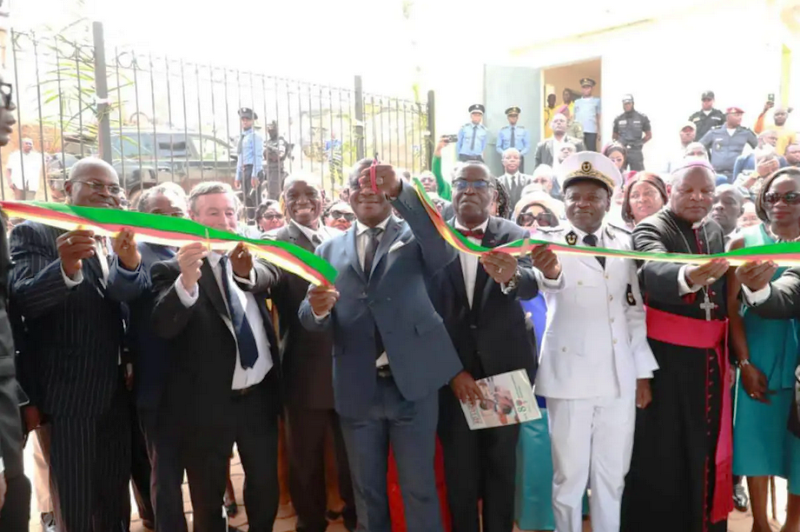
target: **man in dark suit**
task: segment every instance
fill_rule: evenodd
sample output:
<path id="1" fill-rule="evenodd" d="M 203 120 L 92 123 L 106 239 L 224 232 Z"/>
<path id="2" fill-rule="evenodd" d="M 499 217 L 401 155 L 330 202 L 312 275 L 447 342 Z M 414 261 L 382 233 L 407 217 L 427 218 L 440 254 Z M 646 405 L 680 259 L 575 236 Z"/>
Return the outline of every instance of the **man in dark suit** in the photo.
<path id="1" fill-rule="evenodd" d="M 567 119 L 564 115 L 559 113 L 553 116 L 551 123 L 551 127 L 553 131 L 553 136 L 540 142 L 537 146 L 535 153 L 535 166 L 537 167 L 542 164 L 554 166 L 554 162 L 558 160 L 560 150 L 563 145 L 568 143 L 574 145 L 577 152 L 583 151 L 586 149 L 582 140 L 572 137 L 567 134 Z"/>
<path id="2" fill-rule="evenodd" d="M 157 336 L 152 326 L 151 319 L 156 295 L 152 288 L 150 270 L 156 262 L 169 260 L 175 257 L 176 250 L 171 247 L 145 243 L 136 243 L 130 238 L 119 242 L 118 247 L 122 252 L 135 247 L 138 251 L 138 260 L 131 270 L 119 260 L 110 268 L 108 292 L 116 299 L 128 304 L 130 311 L 128 334 L 134 370 L 134 400 L 144 436 L 151 467 L 148 492 L 155 515 L 155 531 L 187 531 L 184 509 L 182 489 L 184 470 L 173 438 L 159 436 L 159 414 L 163 392 L 170 366 L 170 352 L 167 342 Z M 178 217 L 187 217 L 186 195 L 182 188 L 170 182 L 149 189 L 142 197 L 138 207 L 141 212 Z"/>
<path id="3" fill-rule="evenodd" d="M 536 344 L 533 329 L 527 327 L 524 311 L 519 301 L 534 298 L 539 292 L 530 257 L 515 258 L 509 254 L 497 252 L 481 257 L 460 252 L 458 260 L 452 261 L 430 281 L 433 303 L 444 321 L 464 367 L 463 377 L 468 385 L 442 389 L 440 393 L 439 435 L 443 450 L 453 531 L 476 532 L 480 531 L 479 500 L 483 500 L 483 530 L 490 532 L 508 531 L 513 529 L 516 457 L 519 424 L 477 431 L 469 430 L 460 402 L 477 399 L 473 393 L 476 380 L 524 368 L 533 384 L 536 365 Z M 454 172 L 453 187 L 455 218 L 448 223 L 474 243 L 491 248 L 525 238 L 529 233 L 510 221 L 490 215 L 490 207 L 496 196 L 496 182 L 485 165 L 471 162 L 459 166 Z M 430 231 L 434 225 L 426 216 L 408 218 L 413 232 Z"/>
<path id="4" fill-rule="evenodd" d="M 221 532 L 227 530 L 222 509 L 231 446 L 236 443 L 247 479 L 244 492 L 250 531 L 271 532 L 278 508 L 277 447 L 280 361 L 272 323 L 266 307 L 266 292 L 278 280 L 279 272 L 274 266 L 254 260 L 242 243 L 228 253 L 206 249 L 206 245 L 200 242 L 182 247 L 174 259 L 154 264 L 151 271 L 153 287 L 158 294 L 152 317 L 156 333 L 169 341 L 170 367 L 161 399 L 159 430 L 168 432 L 163 437 L 175 438 L 179 457 L 188 475 L 194 518 L 194 530 L 200 532 Z M 193 220 L 215 229 L 236 232 L 240 204 L 230 187 L 219 182 L 203 182 L 190 192 L 189 209 Z"/>
<path id="5" fill-rule="evenodd" d="M 27 532 L 30 515 L 31 486 L 23 471 L 22 444 L 23 438 L 19 407 L 22 398 L 18 394 L 19 387 L 15 378 L 15 357 L 14 338 L 10 322 L 7 316 L 8 308 L 8 276 L 12 264 L 9 256 L 4 213 L 0 218 L 0 316 L 0 396 L 0 532 Z M 0 102 L 0 146 L 7 146 L 15 120 L 12 112 L 16 109 L 10 94 Z M 0 83 L 4 80 L 0 77 Z"/>
<path id="6" fill-rule="evenodd" d="M 326 436 L 329 429 L 333 431 L 341 498 L 346 502 L 343 514 L 346 527 L 354 531 L 356 524 L 356 513 L 348 461 L 338 417 L 334 409 L 332 378 L 332 331 L 310 332 L 303 328 L 298 316 L 298 310 L 308 290 L 309 283 L 294 274 L 283 272 L 279 283 L 272 291 L 273 300 L 277 306 L 280 322 L 283 386 L 285 390 L 289 461 L 289 484 L 292 502 L 298 517 L 296 528 L 299 532 L 324 532 L 327 527 L 326 514 L 326 489 L 324 456 Z M 322 209 L 321 194 L 315 185 L 300 177 L 289 177 L 284 184 L 283 199 L 289 223 L 275 233 L 276 240 L 292 243 L 312 252 L 322 243 L 342 234 L 339 230 L 324 226 L 320 220 Z"/>
<path id="7" fill-rule="evenodd" d="M 391 442 L 398 468 L 408 531 L 441 532 L 442 525 L 433 469 L 439 389 L 460 372 L 461 365 L 442 321 L 433 308 L 425 286 L 426 277 L 435 274 L 456 257 L 453 250 L 432 228 L 413 234 L 405 224 L 398 223 L 392 216 L 392 205 L 404 216 L 428 216 L 419 209 L 420 201 L 409 184 L 401 182 L 390 166 L 380 166 L 382 184 L 377 194 L 370 189 L 368 174 L 371 161 L 366 159 L 357 163 L 350 177 L 350 201 L 358 219 L 348 232 L 319 246 L 316 253 L 330 262 L 339 272 L 335 287 L 312 288 L 298 311 L 302 324 L 311 331 L 333 330 L 334 394 L 336 409 L 340 416 L 354 483 L 359 529 L 372 532 L 389 532 L 391 528 L 388 506 L 386 482 L 388 447 Z"/>
<path id="8" fill-rule="evenodd" d="M 108 273 L 111 261 L 124 259 L 115 255 L 110 259 L 108 241 L 85 230 L 65 231 L 36 223 L 26 222 L 15 227 L 11 234 L 11 255 L 14 262 L 10 280 L 11 300 L 24 319 L 27 332 L 26 352 L 35 353 L 37 360 L 38 400 L 45 431 L 49 433 L 51 490 L 58 529 L 65 532 L 86 531 L 127 530 L 130 518 L 128 483 L 130 472 L 130 429 L 121 361 L 123 322 L 121 305 L 107 293 Z M 121 188 L 115 170 L 105 161 L 86 157 L 73 166 L 65 188 L 71 205 L 119 209 Z"/>

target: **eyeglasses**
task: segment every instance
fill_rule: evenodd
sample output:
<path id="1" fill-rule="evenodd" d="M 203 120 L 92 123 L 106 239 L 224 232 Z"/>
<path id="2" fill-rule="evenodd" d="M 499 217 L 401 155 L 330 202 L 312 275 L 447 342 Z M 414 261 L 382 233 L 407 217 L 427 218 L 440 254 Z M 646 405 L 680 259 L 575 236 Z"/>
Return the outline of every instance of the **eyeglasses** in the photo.
<path id="1" fill-rule="evenodd" d="M 530 212 L 520 213 L 517 219 L 517 226 L 526 227 L 535 224 L 540 227 L 554 227 L 558 225 L 558 221 L 554 215 L 550 213 L 544 212 L 534 215 Z"/>
<path id="2" fill-rule="evenodd" d="M 466 191 L 469 187 L 476 191 L 485 189 L 489 187 L 489 182 L 485 180 L 472 181 L 468 181 L 463 179 L 459 179 L 453 182 L 453 186 L 459 191 Z"/>
<path id="3" fill-rule="evenodd" d="M 345 212 L 336 210 L 331 210 L 330 215 L 333 219 L 337 219 L 342 218 L 349 222 L 353 222 L 356 217 L 354 213 Z"/>
<path id="4" fill-rule="evenodd" d="M 122 188 L 118 185 L 109 185 L 101 183 L 96 182 L 80 181 L 74 181 L 77 183 L 85 184 L 94 192 L 102 192 L 106 190 L 112 195 L 117 196 L 122 192 Z"/>
<path id="5" fill-rule="evenodd" d="M 15 107 L 12 102 L 13 92 L 13 87 L 11 84 L 3 82 L 4 83 L 0 83 L 0 95 L 2 98 L 2 103 L 4 108 L 8 109 L 12 109 Z"/>
<path id="6" fill-rule="evenodd" d="M 800 204 L 800 193 L 796 192 L 788 192 L 784 194 L 774 192 L 770 192 L 764 195 L 764 199 L 765 203 L 769 205 L 774 205 L 783 200 L 784 203 L 788 205 L 796 205 Z"/>
<path id="7" fill-rule="evenodd" d="M 278 213 L 267 213 L 262 216 L 262 218 L 268 221 L 278 220 L 282 220 L 284 217 L 282 214 Z"/>

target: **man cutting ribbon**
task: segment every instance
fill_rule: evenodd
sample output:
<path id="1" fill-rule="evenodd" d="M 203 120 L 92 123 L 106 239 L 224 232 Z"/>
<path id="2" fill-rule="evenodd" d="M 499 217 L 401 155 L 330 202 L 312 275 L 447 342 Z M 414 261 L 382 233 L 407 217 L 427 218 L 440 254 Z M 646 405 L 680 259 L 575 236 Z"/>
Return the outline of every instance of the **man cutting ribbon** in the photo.
<path id="1" fill-rule="evenodd" d="M 727 515 L 733 509 L 732 496 L 731 398 L 727 354 L 725 350 L 727 332 L 726 273 L 729 265 L 725 259 L 715 259 L 700 266 L 648 261 L 641 266 L 640 277 L 647 313 L 647 332 L 650 345 L 660 368 L 652 380 L 652 405 L 638 415 L 631 467 L 624 498 L 622 530 L 633 532 L 644 530 L 652 532 L 680 530 L 688 532 L 727 531 Z M 673 185 L 667 208 L 640 223 L 634 230 L 633 239 L 636 251 L 714 254 L 724 252 L 724 231 L 715 221 L 705 219 L 713 204 L 716 177 L 712 167 L 705 160 L 690 160 L 673 174 Z"/>

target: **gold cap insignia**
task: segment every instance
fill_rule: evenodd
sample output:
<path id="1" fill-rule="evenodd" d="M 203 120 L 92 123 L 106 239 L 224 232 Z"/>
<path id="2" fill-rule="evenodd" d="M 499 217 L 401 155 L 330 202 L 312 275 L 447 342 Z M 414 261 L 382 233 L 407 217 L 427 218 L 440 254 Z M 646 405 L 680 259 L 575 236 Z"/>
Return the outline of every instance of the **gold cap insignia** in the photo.
<path id="1" fill-rule="evenodd" d="M 577 238 L 578 240 L 577 234 L 571 231 L 567 234 L 565 238 L 568 245 L 573 246 L 577 243 Z"/>

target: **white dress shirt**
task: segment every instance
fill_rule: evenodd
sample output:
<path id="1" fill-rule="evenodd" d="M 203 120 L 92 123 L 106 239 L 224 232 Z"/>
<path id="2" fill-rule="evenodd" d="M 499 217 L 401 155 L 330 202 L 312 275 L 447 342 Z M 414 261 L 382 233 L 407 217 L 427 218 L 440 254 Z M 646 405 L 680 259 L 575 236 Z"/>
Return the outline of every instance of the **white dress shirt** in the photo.
<path id="1" fill-rule="evenodd" d="M 234 281 L 252 285 L 255 281 L 255 272 L 251 270 L 250 279 L 244 279 L 234 275 L 230 263 L 226 270 L 232 297 L 238 297 L 255 338 L 258 351 L 258 357 L 252 368 L 242 368 L 239 351 L 237 345 L 236 361 L 232 383 L 232 389 L 237 390 L 254 386 L 263 380 L 273 366 L 270 349 L 264 322 L 254 295 L 240 289 Z M 197 302 L 199 295 L 199 289 L 196 285 L 192 294 L 184 288 L 180 275 L 175 283 L 175 288 L 180 300 L 187 308 L 192 306 Z M 220 264 L 221 254 L 212 251 L 207 258 L 212 270 L 221 294 L 224 300 L 225 290 L 222 279 L 222 269 Z M 235 331 L 229 319 L 224 317 L 226 324 L 235 338 Z M 228 308 L 228 301 L 224 302 Z"/>
<path id="2" fill-rule="evenodd" d="M 463 278 L 464 276 L 465 287 L 470 307 L 472 306 L 477 275 L 477 269 L 479 266 L 479 256 L 461 252 L 459 254 Z M 474 231 L 481 231 L 485 232 L 488 226 L 489 217 L 481 224 L 471 230 Z M 456 230 L 470 231 L 465 227 L 455 219 L 454 226 Z M 472 237 L 467 237 L 471 242 L 480 245 L 482 240 Z"/>

